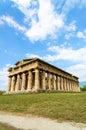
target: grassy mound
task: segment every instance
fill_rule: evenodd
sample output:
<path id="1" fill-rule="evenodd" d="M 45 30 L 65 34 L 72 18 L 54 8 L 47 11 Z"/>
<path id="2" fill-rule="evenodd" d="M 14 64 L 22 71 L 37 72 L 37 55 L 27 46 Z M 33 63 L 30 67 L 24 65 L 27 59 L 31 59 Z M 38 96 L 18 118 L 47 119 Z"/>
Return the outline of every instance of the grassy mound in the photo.
<path id="1" fill-rule="evenodd" d="M 58 119 L 60 121 L 72 121 L 86 123 L 86 93 L 40 93 L 38 94 L 28 94 L 10 95 L 3 95 L 5 96 L 0 95 L 0 111 L 4 111 L 15 112 L 26 114 L 32 114 L 40 116 L 48 117 L 54 119 Z"/>

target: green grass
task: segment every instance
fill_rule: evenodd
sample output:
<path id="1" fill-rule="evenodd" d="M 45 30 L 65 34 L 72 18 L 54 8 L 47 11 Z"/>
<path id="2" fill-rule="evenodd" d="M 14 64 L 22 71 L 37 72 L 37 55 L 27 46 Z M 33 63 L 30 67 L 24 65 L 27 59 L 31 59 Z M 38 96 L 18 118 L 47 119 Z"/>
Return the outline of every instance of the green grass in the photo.
<path id="1" fill-rule="evenodd" d="M 0 111 L 4 111 L 20 113 L 27 114 L 32 114 L 40 116 L 47 117 L 54 119 L 58 119 L 60 121 L 72 121 L 86 123 L 86 93 L 40 93 L 38 94 L 28 94 L 10 95 L 0 96 Z"/>
<path id="2" fill-rule="evenodd" d="M 10 126 L 7 124 L 0 123 L 0 130 L 20 130 L 22 129 L 18 129 L 14 127 Z"/>

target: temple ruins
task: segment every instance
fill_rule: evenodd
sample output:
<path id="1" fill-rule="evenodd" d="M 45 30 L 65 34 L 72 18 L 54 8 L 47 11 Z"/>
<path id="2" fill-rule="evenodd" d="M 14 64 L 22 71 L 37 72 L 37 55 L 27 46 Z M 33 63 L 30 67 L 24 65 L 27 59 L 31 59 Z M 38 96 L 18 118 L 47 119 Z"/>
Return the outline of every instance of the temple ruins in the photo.
<path id="1" fill-rule="evenodd" d="M 34 58 L 30 59 L 23 59 L 22 61 L 18 61 L 13 68 L 9 68 L 8 84 L 6 92 L 8 94 L 21 93 L 38 92 L 46 92 L 51 91 L 51 92 L 55 91 L 57 92 L 61 91 L 70 92 L 80 92 L 79 84 L 78 79 L 78 77 L 74 76 L 73 75 L 50 64 L 38 58 Z"/>

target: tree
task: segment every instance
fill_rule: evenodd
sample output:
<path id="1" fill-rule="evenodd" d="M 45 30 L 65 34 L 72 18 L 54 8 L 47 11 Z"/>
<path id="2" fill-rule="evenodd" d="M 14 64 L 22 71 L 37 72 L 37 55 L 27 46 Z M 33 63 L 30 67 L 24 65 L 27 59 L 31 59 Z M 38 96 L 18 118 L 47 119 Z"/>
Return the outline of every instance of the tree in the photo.
<path id="1" fill-rule="evenodd" d="M 86 91 L 86 85 L 84 85 L 81 89 L 81 91 Z"/>

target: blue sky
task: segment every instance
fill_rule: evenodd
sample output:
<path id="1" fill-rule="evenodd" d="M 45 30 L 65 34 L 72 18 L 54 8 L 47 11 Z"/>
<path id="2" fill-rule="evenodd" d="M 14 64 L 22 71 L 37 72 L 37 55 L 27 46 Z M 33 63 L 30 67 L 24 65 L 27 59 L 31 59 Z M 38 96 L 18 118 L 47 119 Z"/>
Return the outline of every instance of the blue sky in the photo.
<path id="1" fill-rule="evenodd" d="M 0 3 L 0 62 L 0 89 L 6 89 L 7 83 L 7 76 L 8 74 L 7 69 L 15 64 L 15 62 L 19 61 L 25 58 L 29 58 L 38 57 L 58 67 L 79 77 L 79 81 L 86 81 L 86 0 L 1 0 Z"/>

